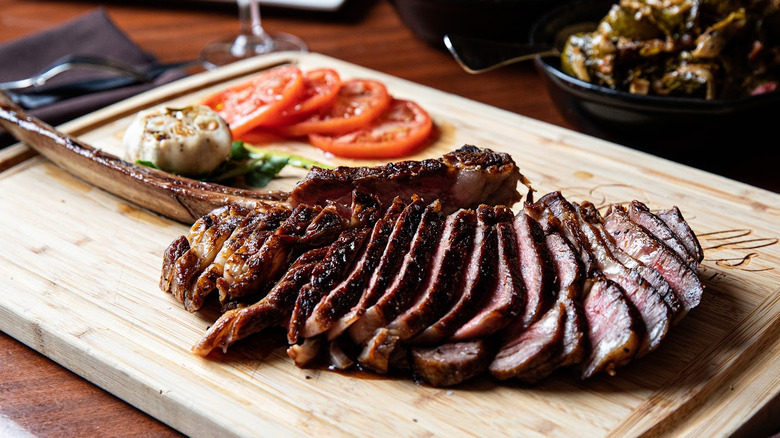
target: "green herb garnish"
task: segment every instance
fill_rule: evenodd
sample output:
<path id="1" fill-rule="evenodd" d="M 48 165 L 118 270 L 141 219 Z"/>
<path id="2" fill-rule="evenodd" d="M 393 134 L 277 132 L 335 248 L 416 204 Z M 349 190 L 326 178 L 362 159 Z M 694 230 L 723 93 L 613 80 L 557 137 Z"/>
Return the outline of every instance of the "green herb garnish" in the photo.
<path id="1" fill-rule="evenodd" d="M 245 183 L 250 186 L 257 187 L 264 187 L 279 174 L 284 167 L 291 166 L 308 170 L 315 166 L 325 168 L 331 167 L 314 161 L 301 156 L 274 151 L 252 152 L 246 148 L 243 141 L 233 141 L 230 158 L 204 179 L 205 181 L 222 182 L 239 177 L 243 177 Z"/>
<path id="2" fill-rule="evenodd" d="M 273 151 L 253 152 L 246 148 L 243 141 L 234 141 L 231 146 L 230 158 L 201 180 L 215 182 L 223 182 L 242 177 L 245 184 L 254 187 L 264 187 L 281 172 L 284 167 L 291 166 L 308 170 L 315 166 L 323 168 L 331 168 L 330 166 L 296 155 Z M 136 164 L 160 170 L 153 162 L 145 160 L 136 160 Z"/>

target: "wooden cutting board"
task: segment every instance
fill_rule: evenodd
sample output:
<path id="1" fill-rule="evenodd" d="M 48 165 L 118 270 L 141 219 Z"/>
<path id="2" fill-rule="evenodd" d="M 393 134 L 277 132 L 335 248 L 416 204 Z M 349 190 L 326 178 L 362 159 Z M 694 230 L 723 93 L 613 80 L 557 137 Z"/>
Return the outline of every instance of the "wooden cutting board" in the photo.
<path id="1" fill-rule="evenodd" d="M 619 371 L 615 377 L 601 376 L 582 382 L 565 370 L 532 387 L 497 382 L 486 376 L 451 389 L 430 388 L 405 379 L 376 378 L 295 367 L 273 336 L 250 339 L 218 358 L 202 359 L 188 351 L 218 315 L 211 312 L 191 314 L 158 288 L 162 250 L 189 227 L 160 217 L 77 180 L 20 144 L 0 153 L 0 247 L 0 273 L 5 280 L 0 292 L 0 329 L 101 387 L 182 432 L 192 436 L 559 436 L 656 435 L 721 436 L 750 431 L 752 418 L 776 411 L 780 380 L 780 196 L 626 148 L 316 54 L 276 54 L 197 75 L 88 115 L 60 128 L 120 156 L 122 132 L 137 111 L 166 101 L 175 105 L 191 103 L 227 83 L 281 62 L 297 62 L 302 68 L 335 67 L 345 78 L 364 77 L 384 80 L 393 96 L 414 99 L 430 111 L 440 133 L 437 142 L 412 158 L 435 157 L 467 143 L 509 152 L 540 194 L 559 189 L 571 200 L 589 200 L 598 205 L 640 199 L 653 208 L 679 206 L 706 249 L 701 275 L 706 287 L 702 303 L 674 328 L 660 349 Z M 296 152 L 329 164 L 376 164 L 332 159 L 304 144 L 288 142 L 274 145 L 275 149 Z M 274 182 L 274 188 L 289 189 L 302 174 L 293 171 Z"/>

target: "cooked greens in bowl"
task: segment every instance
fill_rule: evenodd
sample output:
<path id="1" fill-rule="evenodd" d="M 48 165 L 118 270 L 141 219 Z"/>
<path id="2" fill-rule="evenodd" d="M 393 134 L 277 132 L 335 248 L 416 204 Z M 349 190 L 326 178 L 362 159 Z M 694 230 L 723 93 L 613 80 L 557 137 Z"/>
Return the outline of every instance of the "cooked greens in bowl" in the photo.
<path id="1" fill-rule="evenodd" d="M 562 56 L 536 57 L 534 63 L 544 80 L 553 102 L 565 120 L 580 131 L 677 161 L 744 181 L 762 185 L 776 178 L 780 150 L 772 139 L 777 137 L 777 112 L 780 107 L 780 90 L 771 92 L 778 77 L 777 64 L 772 72 L 768 67 L 750 70 L 748 60 L 735 67 L 734 62 L 722 63 L 734 53 L 729 45 L 720 49 L 721 57 L 708 59 L 713 62 L 718 93 L 710 100 L 699 94 L 682 94 L 682 89 L 666 95 L 656 93 L 652 83 L 675 69 L 663 70 L 681 57 L 690 65 L 684 50 L 652 54 L 652 50 L 634 50 L 632 61 L 645 62 L 630 68 L 627 58 L 609 60 L 598 73 L 590 73 L 593 83 L 565 73 Z M 531 33 L 531 42 L 563 48 L 573 28 L 582 29 L 582 23 L 591 23 L 588 33 L 598 28 L 617 0 L 576 0 L 551 12 L 537 22 Z M 771 15 L 758 24 L 775 40 L 765 39 L 755 44 L 755 53 L 777 53 L 777 37 L 780 27 L 776 22 L 767 30 L 769 19 L 776 20 L 778 15 Z M 647 94 L 633 93 L 628 90 L 632 79 L 651 71 L 658 72 L 653 76 L 647 74 L 648 81 Z M 608 72 L 616 82 L 615 87 L 595 82 L 593 76 L 605 77 Z M 746 86 L 735 97 L 727 93 L 726 83 Z M 657 45 L 676 47 L 672 38 L 660 37 L 655 39 Z M 659 0 L 655 5 L 684 4 L 679 0 Z M 616 37 L 613 44 L 617 49 L 628 42 Z M 658 67 L 651 66 L 650 60 L 662 60 Z M 750 77 L 736 73 L 748 71 L 756 72 Z M 701 15 L 704 2 L 695 4 Z M 620 76 L 624 70 L 634 72 L 627 76 Z M 613 52 L 610 56 L 616 57 L 624 52 Z M 768 61 L 778 57 L 765 56 Z"/>
<path id="2" fill-rule="evenodd" d="M 780 80 L 780 3 L 776 0 L 620 0 L 600 21 L 595 31 L 578 33 L 569 37 L 561 57 L 561 70 L 583 81 L 617 90 L 643 95 L 692 97 L 710 100 L 730 99 L 776 91 Z"/>

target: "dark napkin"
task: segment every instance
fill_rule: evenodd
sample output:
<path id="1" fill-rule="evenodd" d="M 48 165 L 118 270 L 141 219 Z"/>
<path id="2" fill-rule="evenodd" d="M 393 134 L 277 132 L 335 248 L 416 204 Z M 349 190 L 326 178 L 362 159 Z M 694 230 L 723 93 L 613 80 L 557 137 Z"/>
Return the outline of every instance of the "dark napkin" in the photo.
<path id="1" fill-rule="evenodd" d="M 0 44 L 0 81 L 9 81 L 32 76 L 59 59 L 67 55 L 78 55 L 107 57 L 135 66 L 145 68 L 157 64 L 157 59 L 150 53 L 143 50 L 127 37 L 111 20 L 103 7 L 88 13 L 47 31 Z M 161 85 L 186 76 L 186 71 L 182 69 L 168 71 L 159 76 L 151 83 L 135 84 L 73 97 L 28 112 L 54 126 Z M 111 73 L 82 69 L 78 69 L 64 73 L 49 80 L 45 86 L 38 88 L 35 92 L 42 92 L 51 87 L 84 80 L 111 77 Z M 0 148 L 15 143 L 13 138 L 0 130 Z"/>

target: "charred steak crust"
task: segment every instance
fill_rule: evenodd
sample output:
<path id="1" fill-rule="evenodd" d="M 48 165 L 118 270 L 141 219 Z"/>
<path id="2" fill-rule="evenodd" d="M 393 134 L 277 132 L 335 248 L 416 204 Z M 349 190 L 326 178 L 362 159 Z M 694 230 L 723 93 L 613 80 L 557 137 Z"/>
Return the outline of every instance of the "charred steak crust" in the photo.
<path id="1" fill-rule="evenodd" d="M 335 323 L 356 305 L 366 287 L 369 280 L 379 264 L 384 250 L 387 246 L 390 235 L 399 216 L 404 208 L 404 203 L 397 197 L 383 217 L 377 221 L 364 251 L 354 268 L 347 278 L 318 303 L 311 315 L 306 321 L 303 334 L 304 337 L 313 337 L 331 329 Z"/>
<path id="2" fill-rule="evenodd" d="M 466 146 L 437 160 L 408 161 L 371 168 L 314 169 L 294 190 L 290 206 L 255 208 L 226 206 L 198 219 L 187 235 L 174 240 L 164 252 L 160 286 L 192 311 L 199 309 L 213 290 L 218 290 L 223 314 L 191 350 L 202 357 L 270 327 L 286 327 L 288 334 L 288 354 L 300 368 L 323 363 L 339 370 L 357 366 L 380 373 L 404 371 L 433 386 L 453 386 L 481 374 L 533 384 L 562 368 L 574 369 L 582 379 L 601 373 L 613 374 L 636 358 L 657 349 L 670 328 L 701 300 L 698 266 L 703 256 L 695 235 L 676 208 L 654 212 L 637 200 L 626 207 L 614 204 L 603 216 L 591 202 L 571 203 L 559 192 L 548 193 L 535 202 L 529 198 L 517 214 L 494 200 L 511 204 L 519 200 L 515 184 L 525 181 L 508 155 Z"/>
<path id="3" fill-rule="evenodd" d="M 317 304 L 347 275 L 348 271 L 363 245 L 369 232 L 367 228 L 345 230 L 336 241 L 330 245 L 323 259 L 313 271 L 310 281 L 299 292 L 288 327 L 288 341 L 291 345 L 297 343 L 308 318 L 312 313 Z"/>
<path id="4" fill-rule="evenodd" d="M 389 205 L 396 196 L 407 200 L 413 195 L 419 196 L 427 205 L 437 200 L 442 203 L 445 212 L 449 213 L 460 208 L 475 208 L 482 203 L 511 206 L 520 200 L 521 196 L 517 189 L 517 182 L 527 183 L 512 158 L 507 154 L 467 145 L 438 159 L 429 159 L 418 161 L 402 161 L 375 167 L 338 167 L 334 169 L 313 168 L 303 180 L 299 182 L 289 195 L 289 202 L 292 207 L 301 204 L 315 205 L 326 200 L 340 204 L 348 204 L 353 191 L 375 194 L 383 204 Z"/>
<path id="5" fill-rule="evenodd" d="M 460 286 L 453 297 L 454 303 L 438 320 L 425 329 L 411 341 L 413 345 L 430 345 L 442 342 L 450 336 L 477 312 L 486 296 L 492 280 L 495 276 L 496 268 L 494 261 L 497 257 L 497 245 L 495 229 L 487 220 L 494 214 L 491 207 L 484 205 L 479 207 L 475 213 L 477 220 L 474 233 L 474 241 L 468 253 L 464 253 L 464 277 Z"/>

